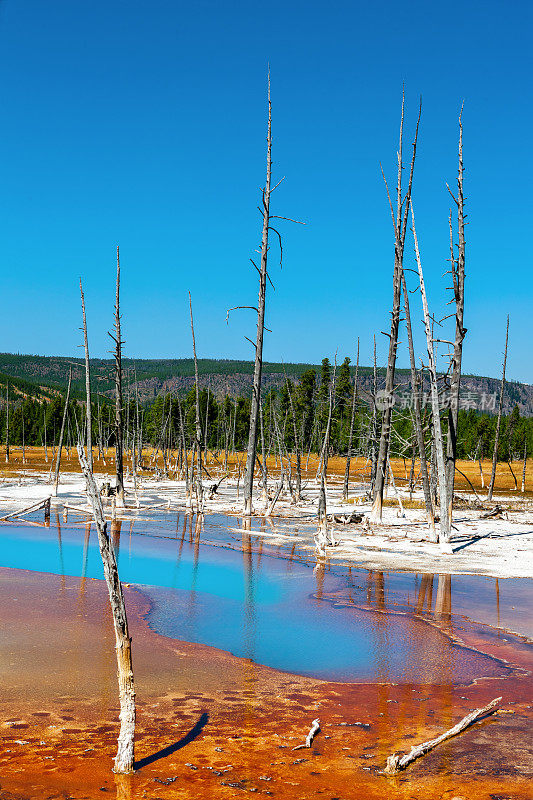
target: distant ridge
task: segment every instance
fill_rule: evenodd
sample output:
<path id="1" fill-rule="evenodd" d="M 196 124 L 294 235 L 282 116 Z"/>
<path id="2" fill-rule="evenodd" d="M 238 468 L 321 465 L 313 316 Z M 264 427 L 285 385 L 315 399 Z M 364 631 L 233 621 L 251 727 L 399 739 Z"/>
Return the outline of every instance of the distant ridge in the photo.
<path id="1" fill-rule="evenodd" d="M 40 390 L 61 391 L 65 389 L 70 365 L 73 370 L 73 397 L 85 397 L 84 362 L 82 358 L 0 353 L 0 386 L 4 386 L 7 378 L 32 393 Z M 176 359 L 137 359 L 125 358 L 122 363 L 126 373 L 125 386 L 133 389 L 136 385 L 141 401 L 149 402 L 159 395 L 170 392 L 184 395 L 194 384 L 194 363 L 192 358 Z M 215 395 L 247 396 L 251 391 L 253 370 L 253 361 L 223 359 L 198 359 L 200 387 L 209 387 Z M 265 362 L 263 366 L 263 384 L 266 390 L 281 387 L 287 378 L 296 381 L 305 370 L 314 369 L 319 373 L 321 364 Z M 522 415 L 533 416 L 533 385 L 510 381 L 506 386 L 504 410 L 506 414 L 517 404 Z M 465 402 L 476 408 L 474 395 L 488 397 L 499 391 L 499 379 L 482 376 L 464 375 L 461 379 Z M 106 394 L 112 391 L 112 359 L 91 359 L 93 390 Z M 372 367 L 359 367 L 361 391 L 368 394 L 372 387 Z M 397 369 L 397 384 L 409 384 L 409 369 Z M 382 388 L 385 368 L 378 368 L 378 389 Z M 352 363 L 352 374 L 356 371 Z"/>

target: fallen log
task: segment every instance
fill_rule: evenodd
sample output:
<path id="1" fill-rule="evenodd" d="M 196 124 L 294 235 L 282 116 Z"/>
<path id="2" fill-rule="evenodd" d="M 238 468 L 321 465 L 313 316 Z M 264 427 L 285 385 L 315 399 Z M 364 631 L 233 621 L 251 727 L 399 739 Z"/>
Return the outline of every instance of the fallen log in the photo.
<path id="1" fill-rule="evenodd" d="M 265 513 L 265 517 L 270 517 L 272 514 L 275 505 L 279 497 L 282 490 L 283 484 L 283 475 L 282 475 L 277 487 L 274 497 L 267 510 Z"/>
<path id="2" fill-rule="evenodd" d="M 85 507 L 64 503 L 62 507 L 68 511 L 76 512 L 82 514 L 87 514 L 92 515 L 92 509 L 88 506 Z"/>
<path id="3" fill-rule="evenodd" d="M 19 511 L 15 511 L 1 518 L 0 517 L 0 521 L 5 521 L 11 518 L 23 516 L 34 511 L 38 510 L 46 505 L 50 500 L 50 498 L 45 498 Z"/>
<path id="4" fill-rule="evenodd" d="M 209 490 L 209 495 L 208 499 L 213 500 L 215 496 L 218 492 L 218 490 L 221 484 L 228 476 L 228 474 L 226 474 L 226 475 L 216 482 L 212 484 Z"/>
<path id="5" fill-rule="evenodd" d="M 340 524 L 357 524 L 363 521 L 363 515 L 354 511 L 349 513 L 334 513 L 326 516 L 329 522 L 334 522 Z"/>
<path id="6" fill-rule="evenodd" d="M 395 753 L 387 758 L 387 764 L 384 771 L 387 775 L 394 775 L 408 767 L 411 763 L 432 750 L 440 744 L 457 735 L 469 727 L 479 719 L 493 712 L 498 704 L 503 698 L 499 697 L 493 700 L 483 708 L 476 709 L 466 716 L 453 727 L 436 738 L 412 747 L 408 754 Z"/>
<path id="7" fill-rule="evenodd" d="M 320 730 L 320 720 L 318 719 L 313 720 L 311 728 L 306 738 L 305 744 L 301 744 L 296 746 L 292 749 L 293 751 L 301 749 L 310 748 L 315 737 Z"/>
<path id="8" fill-rule="evenodd" d="M 503 510 L 498 503 L 495 508 L 493 510 L 481 515 L 480 519 L 487 519 L 500 516 L 503 512 Z"/>

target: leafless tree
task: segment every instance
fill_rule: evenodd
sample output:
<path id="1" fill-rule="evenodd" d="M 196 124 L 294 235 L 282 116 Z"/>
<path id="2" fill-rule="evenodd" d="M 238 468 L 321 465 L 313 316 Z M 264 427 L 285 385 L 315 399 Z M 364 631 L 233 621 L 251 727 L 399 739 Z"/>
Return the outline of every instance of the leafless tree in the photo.
<path id="1" fill-rule="evenodd" d="M 454 250 L 452 220 L 450 211 L 450 259 L 451 267 L 450 271 L 453 283 L 453 300 L 455 304 L 455 335 L 450 367 L 450 392 L 448 418 L 448 428 L 446 462 L 447 489 L 448 501 L 448 515 L 451 523 L 454 489 L 455 467 L 457 448 L 457 428 L 460 397 L 460 388 L 463 342 L 467 331 L 464 325 L 465 273 L 465 225 L 463 179 L 463 141 L 462 108 L 459 118 L 459 161 L 457 183 L 457 197 L 447 188 L 457 207 L 458 244 L 456 257 Z"/>
<path id="2" fill-rule="evenodd" d="M 420 463 L 420 474 L 422 481 L 427 518 L 430 529 L 434 532 L 434 508 L 431 493 L 427 464 L 421 405 L 421 382 L 416 367 L 408 291 L 404 272 L 402 272 L 402 281 L 404 300 L 404 309 L 409 348 L 413 405 L 413 419 Z"/>
<path id="3" fill-rule="evenodd" d="M 482 463 L 483 452 L 483 448 L 482 437 L 480 437 L 476 446 L 476 451 L 474 456 L 474 460 L 478 459 L 478 464 L 479 468 L 481 488 L 484 488 L 485 483 L 484 482 L 484 477 Z"/>
<path id="4" fill-rule="evenodd" d="M 115 440 L 116 465 L 116 507 L 125 507 L 124 493 L 123 460 L 123 416 L 122 383 L 122 350 L 120 304 L 120 265 L 119 246 L 117 246 L 116 302 L 115 308 L 114 334 L 108 334 L 115 343 L 114 355 L 115 359 Z"/>
<path id="5" fill-rule="evenodd" d="M 432 409 L 433 413 L 433 441 L 437 466 L 440 508 L 440 526 L 439 541 L 442 551 L 449 554 L 453 552 L 450 544 L 451 522 L 448 515 L 448 503 L 443 438 L 441 425 L 437 376 L 437 371 L 435 359 L 432 329 L 427 300 L 415 224 L 414 210 L 411 203 L 412 227 L 416 259 L 418 270 L 423 309 L 428 357 L 428 369 L 430 381 Z"/>
<path id="6" fill-rule="evenodd" d="M 47 434 L 46 413 L 46 409 L 47 408 L 43 407 L 43 418 L 44 440 L 44 454 L 46 463 L 48 463 L 48 459 L 47 438 Z"/>
<path id="7" fill-rule="evenodd" d="M 508 346 L 509 318 L 509 314 L 507 317 L 506 332 L 505 346 L 502 373 L 502 378 L 500 386 L 500 390 L 497 421 L 495 435 L 491 477 L 489 485 L 487 497 L 488 501 L 492 500 L 495 482 L 498 452 L 499 441 L 505 384 L 506 365 Z"/>
<path id="8" fill-rule="evenodd" d="M 352 455 L 353 437 L 355 414 L 357 402 L 358 381 L 359 357 L 360 344 L 358 337 L 357 344 L 357 349 L 356 366 L 353 389 L 351 413 L 349 433 L 344 480 L 343 485 L 343 499 L 348 499 L 349 482 L 350 464 Z"/>
<path id="9" fill-rule="evenodd" d="M 64 406 L 57 453 L 55 475 L 54 483 L 55 489 L 55 495 L 57 496 L 61 458 L 64 437 L 65 423 L 67 418 L 70 395 L 72 376 L 72 367 L 69 367 L 69 376 L 66 397 Z"/>
<path id="10" fill-rule="evenodd" d="M 389 337 L 389 348 L 386 374 L 383 412 L 371 519 L 379 522 L 382 517 L 382 507 L 390 439 L 394 384 L 400 315 L 404 248 L 411 197 L 419 125 L 421 113 L 421 101 L 414 137 L 408 187 L 404 197 L 402 193 L 403 149 L 403 133 L 405 98 L 403 95 L 402 103 L 399 144 L 397 156 L 398 166 L 396 198 L 396 214 L 394 212 L 388 186 L 384 176 L 394 229 L 395 245 L 393 283 L 393 301 L 391 317 L 391 327 Z"/>
<path id="11" fill-rule="evenodd" d="M 374 333 L 373 340 L 373 372 L 372 395 L 372 411 L 370 425 L 370 458 L 371 462 L 370 483 L 370 496 L 373 496 L 376 479 L 377 467 L 377 434 L 378 424 L 376 398 L 377 392 L 377 365 L 376 342 L 376 338 Z"/>
<path id="12" fill-rule="evenodd" d="M 271 112 L 270 73 L 268 79 L 268 114 L 267 137 L 267 162 L 266 181 L 262 193 L 262 214 L 263 218 L 260 267 L 259 271 L 259 293 L 257 310 L 257 330 L 255 348 L 255 359 L 249 433 L 243 492 L 244 496 L 244 513 L 249 516 L 252 512 L 253 477 L 256 459 L 256 454 L 261 386 L 263 342 L 265 326 L 265 318 L 268 246 L 270 223 L 271 169 L 272 164 L 271 153 L 272 138 L 271 131 Z"/>
<path id="13" fill-rule="evenodd" d="M 262 206 L 259 210 L 262 216 L 262 237 L 260 254 L 261 258 L 259 267 L 251 260 L 259 275 L 259 291 L 257 307 L 253 306 L 237 306 L 227 311 L 239 309 L 249 309 L 257 312 L 257 320 L 256 339 L 255 343 L 246 337 L 255 349 L 255 357 L 249 431 L 243 492 L 244 498 L 244 505 L 243 510 L 245 515 L 251 515 L 253 508 L 252 494 L 253 490 L 253 479 L 256 462 L 260 409 L 264 331 L 268 330 L 265 326 L 266 296 L 267 280 L 272 284 L 267 268 L 269 245 L 269 233 L 273 232 L 278 238 L 281 252 L 280 264 L 282 260 L 282 245 L 281 234 L 270 224 L 273 219 L 287 220 L 293 222 L 297 221 L 277 215 L 271 215 L 270 210 L 271 194 L 283 180 L 283 177 L 273 188 L 271 184 L 272 162 L 271 154 L 272 146 L 271 121 L 272 112 L 269 72 L 268 77 L 268 105 L 266 182 L 262 190 Z"/>
<path id="14" fill-rule="evenodd" d="M 82 446 L 78 444 L 77 448 L 79 461 L 86 480 L 88 497 L 93 509 L 93 513 L 98 535 L 99 546 L 103 564 L 105 578 L 109 594 L 115 634 L 120 708 L 120 729 L 117 753 L 114 762 L 114 772 L 122 775 L 134 772 L 134 742 L 136 709 L 135 708 L 135 693 L 131 646 L 124 598 L 118 572 L 114 548 L 108 533 L 101 500 L 93 475 L 90 469 Z"/>
<path id="15" fill-rule="evenodd" d="M 86 417 L 87 429 L 86 433 L 87 453 L 87 457 L 89 468 L 92 473 L 93 467 L 92 438 L 92 417 L 91 400 L 90 377 L 90 366 L 88 342 L 86 316 L 85 304 L 81 278 L 79 279 L 82 311 L 84 341 L 85 361 L 86 400 Z"/>
<path id="16" fill-rule="evenodd" d="M 5 457 L 6 463 L 9 463 L 9 384 L 10 383 L 6 382 L 6 452 Z"/>
<path id="17" fill-rule="evenodd" d="M 202 436 L 200 418 L 199 383 L 198 368 L 196 352 L 192 305 L 191 295 L 189 291 L 189 297 L 190 313 L 195 375 L 195 426 L 196 440 L 195 445 L 197 462 L 196 467 L 196 484 L 197 502 L 200 510 L 201 509 L 203 496 L 202 477 Z"/>

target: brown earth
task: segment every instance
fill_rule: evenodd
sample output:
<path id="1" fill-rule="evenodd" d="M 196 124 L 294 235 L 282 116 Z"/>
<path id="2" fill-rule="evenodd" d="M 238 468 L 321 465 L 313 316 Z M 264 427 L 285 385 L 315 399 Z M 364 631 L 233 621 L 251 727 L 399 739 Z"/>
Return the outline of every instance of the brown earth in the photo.
<path id="1" fill-rule="evenodd" d="M 143 618 L 149 608 L 142 593 L 127 587 L 125 591 L 132 635 L 138 711 L 136 742 L 137 771 L 133 776 L 119 777 L 110 772 L 119 730 L 113 635 L 105 586 L 101 581 L 1 569 L 0 673 L 2 682 L 0 705 L 0 796 L 3 800 L 116 797 L 124 800 L 194 798 L 240 798 L 249 793 L 298 800 L 320 797 L 347 800 L 482 800 L 505 798 L 531 800 L 533 775 L 531 736 L 533 682 L 530 672 L 483 680 L 472 686 L 363 684 L 324 682 L 278 672 L 209 647 L 179 642 L 154 633 Z M 389 754 L 439 734 L 468 712 L 503 694 L 502 713 L 492 716 L 433 752 L 394 779 L 380 773 Z M 489 636 L 467 625 L 461 633 L 467 644 L 529 670 L 533 664 L 531 647 L 514 636 Z M 310 750 L 291 750 L 303 740 L 315 717 L 320 717 L 322 729 Z"/>

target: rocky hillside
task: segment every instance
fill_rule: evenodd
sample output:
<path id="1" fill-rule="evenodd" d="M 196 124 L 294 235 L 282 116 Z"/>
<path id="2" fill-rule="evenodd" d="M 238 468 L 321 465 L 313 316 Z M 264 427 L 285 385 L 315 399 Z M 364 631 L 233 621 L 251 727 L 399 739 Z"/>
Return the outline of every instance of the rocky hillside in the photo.
<path id="1" fill-rule="evenodd" d="M 15 379 L 17 383 L 26 387 L 34 386 L 57 391 L 65 388 L 70 366 L 73 371 L 73 396 L 84 396 L 84 362 L 79 358 L 53 357 L 11 354 L 0 354 L 0 386 L 8 376 Z M 125 389 L 133 393 L 136 386 L 141 402 L 150 402 L 159 395 L 169 392 L 180 395 L 185 394 L 194 384 L 194 365 L 192 359 L 160 360 L 124 359 Z M 234 396 L 247 396 L 252 390 L 253 362 L 226 360 L 202 359 L 198 361 L 200 386 L 208 388 L 219 398 L 227 394 Z M 462 381 L 462 406 L 495 413 L 497 409 L 499 386 L 499 379 L 480 376 L 464 375 Z M 265 363 L 263 370 L 263 386 L 265 390 L 282 387 L 287 377 L 295 382 L 305 370 L 314 369 L 319 373 L 320 365 L 296 363 Z M 522 415 L 533 416 L 533 385 L 511 382 L 506 385 L 504 410 L 507 414 L 517 404 Z M 112 372 L 113 362 L 109 359 L 91 359 L 93 387 L 106 394 L 112 392 Z M 410 403 L 409 370 L 397 370 L 396 407 L 407 407 Z M 371 397 L 373 380 L 371 368 L 365 367 L 359 369 L 359 381 L 362 394 Z M 384 369 L 378 369 L 377 384 L 378 393 L 384 386 Z"/>

